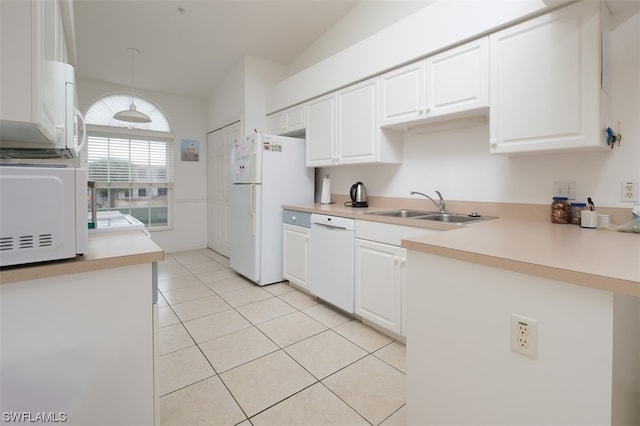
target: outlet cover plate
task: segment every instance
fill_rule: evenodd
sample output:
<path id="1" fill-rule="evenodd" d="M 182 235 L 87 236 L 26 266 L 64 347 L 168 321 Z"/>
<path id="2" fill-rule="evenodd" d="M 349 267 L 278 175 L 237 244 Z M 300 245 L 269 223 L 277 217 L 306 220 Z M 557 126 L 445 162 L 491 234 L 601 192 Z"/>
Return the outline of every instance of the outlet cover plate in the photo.
<path id="1" fill-rule="evenodd" d="M 623 181 L 621 184 L 621 202 L 630 202 L 637 203 L 639 199 L 638 191 L 639 189 L 638 182 L 630 181 Z"/>
<path id="2" fill-rule="evenodd" d="M 553 197 L 565 197 L 572 201 L 576 199 L 576 181 L 553 181 Z"/>
<path id="3" fill-rule="evenodd" d="M 532 358 L 537 360 L 538 350 L 538 321 L 536 320 L 512 313 L 510 320 L 511 325 L 510 338 L 510 342 L 511 350 Z"/>

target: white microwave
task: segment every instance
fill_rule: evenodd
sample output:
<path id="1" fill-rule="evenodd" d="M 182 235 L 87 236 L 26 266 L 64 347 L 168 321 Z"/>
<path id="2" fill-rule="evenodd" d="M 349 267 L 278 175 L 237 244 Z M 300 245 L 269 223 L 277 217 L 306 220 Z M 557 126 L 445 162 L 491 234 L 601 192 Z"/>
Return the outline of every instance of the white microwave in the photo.
<path id="1" fill-rule="evenodd" d="M 87 201 L 87 170 L 63 165 L 42 166 L 8 165 L 0 165 L 0 266 L 16 265 L 71 258 L 86 253 L 88 244 Z"/>
<path id="2" fill-rule="evenodd" d="M 32 108 L 34 114 L 30 117 L 17 116 L 12 119 L 4 119 L 5 115 L 0 123 L 0 158 L 7 159 L 19 158 L 24 159 L 72 159 L 78 156 L 86 140 L 86 127 L 83 116 L 77 108 L 76 94 L 75 73 L 73 66 L 65 63 L 53 61 L 44 61 L 45 72 L 44 77 L 40 83 L 42 88 L 41 95 L 34 98 Z"/>

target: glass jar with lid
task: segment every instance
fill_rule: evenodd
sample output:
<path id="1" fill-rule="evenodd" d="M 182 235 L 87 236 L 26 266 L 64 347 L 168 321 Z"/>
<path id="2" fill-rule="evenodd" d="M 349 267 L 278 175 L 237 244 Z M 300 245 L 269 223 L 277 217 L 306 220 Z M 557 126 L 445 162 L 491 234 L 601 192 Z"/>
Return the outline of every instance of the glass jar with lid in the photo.
<path id="1" fill-rule="evenodd" d="M 571 203 L 571 222 L 572 224 L 581 225 L 581 214 L 582 210 L 587 210 L 587 208 L 586 203 L 577 203 L 573 202 L 575 203 Z"/>
<path id="2" fill-rule="evenodd" d="M 571 223 L 571 206 L 569 202 L 567 197 L 553 197 L 553 201 L 551 205 L 551 223 L 567 224 Z"/>

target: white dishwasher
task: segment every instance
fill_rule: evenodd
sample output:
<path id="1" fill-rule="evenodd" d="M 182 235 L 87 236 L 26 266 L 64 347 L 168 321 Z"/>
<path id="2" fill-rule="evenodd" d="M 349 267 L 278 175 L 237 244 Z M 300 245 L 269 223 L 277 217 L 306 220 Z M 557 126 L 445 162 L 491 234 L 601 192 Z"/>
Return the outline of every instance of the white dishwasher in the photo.
<path id="1" fill-rule="evenodd" d="M 311 215 L 310 245 L 309 290 L 322 299 L 350 313 L 354 313 L 354 251 L 355 237 L 354 233 L 355 223 L 354 219 L 316 214 Z"/>

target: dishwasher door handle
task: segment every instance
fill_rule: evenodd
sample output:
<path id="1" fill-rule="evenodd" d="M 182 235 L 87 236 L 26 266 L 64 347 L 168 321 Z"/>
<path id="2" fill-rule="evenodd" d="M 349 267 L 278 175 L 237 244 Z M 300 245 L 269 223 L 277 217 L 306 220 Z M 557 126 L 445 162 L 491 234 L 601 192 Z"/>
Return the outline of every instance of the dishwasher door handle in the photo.
<path id="1" fill-rule="evenodd" d="M 331 229 L 347 230 L 347 228 L 342 226 L 338 226 L 329 224 L 313 222 L 312 225 L 317 225 L 325 227 Z"/>

